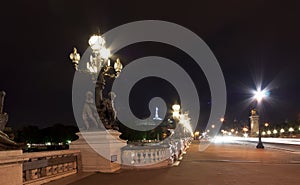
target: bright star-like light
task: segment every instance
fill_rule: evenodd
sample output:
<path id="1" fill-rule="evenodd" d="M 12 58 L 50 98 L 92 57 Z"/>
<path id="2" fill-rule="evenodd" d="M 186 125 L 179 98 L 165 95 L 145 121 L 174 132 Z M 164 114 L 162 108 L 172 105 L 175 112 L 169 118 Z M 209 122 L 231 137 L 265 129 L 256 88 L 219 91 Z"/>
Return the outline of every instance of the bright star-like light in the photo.
<path id="1" fill-rule="evenodd" d="M 270 91 L 264 90 L 259 89 L 253 92 L 254 95 L 253 98 L 259 103 L 265 98 L 269 96 L 270 93 L 268 92 Z"/>

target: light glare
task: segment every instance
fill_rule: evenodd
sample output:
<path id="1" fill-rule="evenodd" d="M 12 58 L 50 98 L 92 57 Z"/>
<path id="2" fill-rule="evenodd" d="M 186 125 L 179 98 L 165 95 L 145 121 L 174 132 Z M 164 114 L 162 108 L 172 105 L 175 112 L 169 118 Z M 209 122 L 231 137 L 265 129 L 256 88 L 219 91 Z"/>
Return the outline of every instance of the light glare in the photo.
<path id="1" fill-rule="evenodd" d="M 258 100 L 257 101 L 257 102 L 261 102 L 267 95 L 267 92 L 264 90 L 261 91 L 260 89 L 254 92 L 254 99 Z"/>

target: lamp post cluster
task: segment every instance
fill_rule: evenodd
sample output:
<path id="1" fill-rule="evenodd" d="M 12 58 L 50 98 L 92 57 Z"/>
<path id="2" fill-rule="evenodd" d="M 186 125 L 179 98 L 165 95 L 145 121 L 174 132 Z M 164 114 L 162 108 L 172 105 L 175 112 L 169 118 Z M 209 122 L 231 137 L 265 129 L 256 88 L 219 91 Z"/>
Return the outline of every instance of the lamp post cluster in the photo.
<path id="1" fill-rule="evenodd" d="M 188 115 L 188 113 L 181 113 L 180 109 L 181 109 L 180 105 L 176 104 L 175 103 L 172 107 L 173 110 L 172 115 L 173 118 L 177 124 L 176 125 L 176 129 L 178 130 L 180 135 L 183 135 L 183 137 L 189 136 L 193 137 L 193 133 L 194 135 L 190 122 L 191 119 Z"/>
<path id="2" fill-rule="evenodd" d="M 70 54 L 70 58 L 76 71 L 87 73 L 91 75 L 92 77 L 93 82 L 96 83 L 98 78 L 98 74 L 103 76 L 104 77 L 106 76 L 112 78 L 117 78 L 122 70 L 123 66 L 119 58 L 116 59 L 113 66 L 112 67 L 111 54 L 109 49 L 105 47 L 105 42 L 104 38 L 99 35 L 94 35 L 92 36 L 91 36 L 88 42 L 92 50 L 92 54 L 90 56 L 89 61 L 86 61 L 86 66 L 82 68 L 79 68 L 80 56 L 80 54 L 78 53 L 76 48 L 73 49 L 73 53 Z M 111 70 L 115 70 L 112 73 Z"/>
<path id="3" fill-rule="evenodd" d="M 95 85 L 95 102 L 98 113 L 102 122 L 106 128 L 111 128 L 115 121 L 116 116 L 114 115 L 108 116 L 115 119 L 108 119 L 106 111 L 111 112 L 111 114 L 115 114 L 114 110 L 112 110 L 113 106 L 113 100 L 116 95 L 112 92 L 108 94 L 109 98 L 105 98 L 103 95 L 103 91 L 105 87 L 106 83 L 106 78 L 111 78 L 113 79 L 119 76 L 123 66 L 119 58 L 112 62 L 110 50 L 105 47 L 105 40 L 102 36 L 98 35 L 94 35 L 90 37 L 88 42 L 90 46 L 92 51 L 89 57 L 89 61 L 83 61 L 81 62 L 86 62 L 86 65 L 79 65 L 81 61 L 80 55 L 75 47 L 72 52 L 69 56 L 72 62 L 74 69 L 79 72 L 85 73 L 91 75 L 92 80 Z"/>

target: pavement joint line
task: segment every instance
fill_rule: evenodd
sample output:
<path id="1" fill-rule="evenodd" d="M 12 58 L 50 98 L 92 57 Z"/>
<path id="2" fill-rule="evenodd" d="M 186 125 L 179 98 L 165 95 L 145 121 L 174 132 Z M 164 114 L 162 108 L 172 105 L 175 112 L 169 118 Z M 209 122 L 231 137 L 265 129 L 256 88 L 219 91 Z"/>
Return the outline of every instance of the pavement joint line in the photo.
<path id="1" fill-rule="evenodd" d="M 290 152 L 288 153 L 293 152 L 299 152 L 291 149 L 290 149 L 278 147 L 270 146 L 272 144 L 279 144 L 277 143 L 263 142 L 266 144 L 265 147 L 266 148 L 274 150 L 284 151 L 285 152 Z M 231 143 L 234 144 L 243 145 L 243 143 L 241 142 L 234 142 L 236 143 Z M 252 144 L 254 144 L 258 142 L 250 141 L 245 141 Z"/>
<path id="2" fill-rule="evenodd" d="M 199 163 L 212 162 L 229 163 L 259 163 L 267 165 L 273 164 L 271 165 L 285 165 L 296 164 L 300 164 L 300 161 L 291 161 L 284 163 L 273 162 L 259 161 L 251 161 L 235 160 L 198 160 L 196 161 L 187 161 L 185 162 Z"/>
<path id="3" fill-rule="evenodd" d="M 268 146 L 267 148 L 275 150 L 278 150 L 291 153 L 291 152 L 295 152 L 295 150 L 285 149 L 283 148 L 271 147 Z"/>
<path id="4" fill-rule="evenodd" d="M 300 154 L 300 152 L 298 151 L 294 151 L 291 153 L 296 154 Z"/>
<path id="5" fill-rule="evenodd" d="M 192 162 L 196 162 L 194 163 L 201 162 L 224 162 L 239 163 L 259 163 L 262 161 L 253 161 L 239 160 L 221 160 L 210 159 L 206 160 L 199 160 L 189 161 Z"/>
<path id="6" fill-rule="evenodd" d="M 290 163 L 295 164 L 300 164 L 300 161 L 290 161 Z"/>

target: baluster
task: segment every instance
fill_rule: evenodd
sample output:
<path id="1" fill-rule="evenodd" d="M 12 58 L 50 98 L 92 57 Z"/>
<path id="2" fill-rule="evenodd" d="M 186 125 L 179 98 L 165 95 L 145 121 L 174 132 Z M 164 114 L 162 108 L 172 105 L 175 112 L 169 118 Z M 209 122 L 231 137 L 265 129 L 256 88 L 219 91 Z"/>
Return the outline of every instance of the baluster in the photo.
<path id="1" fill-rule="evenodd" d="M 143 153 L 144 159 L 143 163 L 145 164 L 148 163 L 148 151 L 146 150 L 145 149 Z"/>
<path id="2" fill-rule="evenodd" d="M 64 172 L 63 171 L 63 164 L 59 164 L 58 167 L 58 173 Z M 63 155 L 59 155 L 59 156 L 56 157 L 59 158 L 61 158 L 59 159 L 63 158 Z"/>
<path id="3" fill-rule="evenodd" d="M 145 164 L 147 159 L 146 156 L 147 158 L 145 150 L 142 151 L 143 159 L 143 164 Z"/>
<path id="4" fill-rule="evenodd" d="M 136 156 L 134 151 L 131 150 L 130 153 L 131 158 L 130 159 L 130 164 L 133 165 L 134 165 L 135 161 L 135 156 Z"/>
<path id="5" fill-rule="evenodd" d="M 38 174 L 37 176 L 38 172 L 38 169 L 34 169 L 30 170 L 30 178 L 31 180 L 36 179 L 38 178 Z"/>
<path id="6" fill-rule="evenodd" d="M 151 153 L 152 153 L 151 149 L 148 149 L 147 157 L 148 161 L 148 164 L 149 162 L 151 165 L 152 161 L 151 155 L 152 157 Z"/>
<path id="7" fill-rule="evenodd" d="M 138 151 L 136 150 L 134 150 L 134 154 L 135 154 L 134 158 L 134 162 L 136 162 L 133 164 L 137 165 L 138 163 Z"/>
<path id="8" fill-rule="evenodd" d="M 58 172 L 58 166 L 57 165 L 53 165 L 52 168 L 52 174 L 57 174 Z"/>
<path id="9" fill-rule="evenodd" d="M 47 166 L 45 169 L 45 175 L 47 176 L 52 175 L 52 166 Z M 51 157 L 46 157 L 47 160 L 51 159 L 53 157 L 49 156 Z"/>
<path id="10" fill-rule="evenodd" d="M 25 177 L 26 181 L 32 180 L 31 179 L 31 177 L 30 170 L 26 170 L 25 173 Z"/>
<path id="11" fill-rule="evenodd" d="M 155 164 L 156 160 L 156 149 L 152 150 L 152 160 Z"/>
<path id="12" fill-rule="evenodd" d="M 138 165 L 141 164 L 142 160 L 142 153 L 139 149 L 137 152 L 138 152 L 137 156 L 138 154 Z"/>
<path id="13" fill-rule="evenodd" d="M 76 156 L 76 160 L 73 162 L 72 163 L 72 170 L 77 170 L 78 166 L 77 162 L 78 163 L 79 162 L 78 159 L 79 161 L 78 157 L 80 156 Z"/>
<path id="14" fill-rule="evenodd" d="M 161 161 L 162 151 L 161 149 L 162 148 L 158 149 L 158 154 L 159 152 L 158 159 L 160 161 Z"/>

